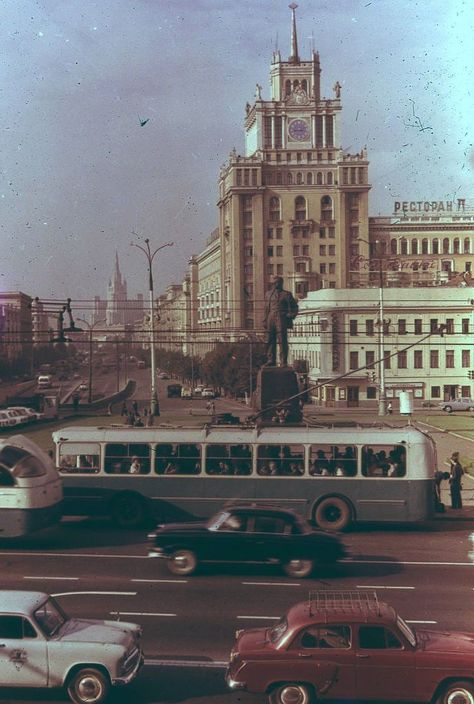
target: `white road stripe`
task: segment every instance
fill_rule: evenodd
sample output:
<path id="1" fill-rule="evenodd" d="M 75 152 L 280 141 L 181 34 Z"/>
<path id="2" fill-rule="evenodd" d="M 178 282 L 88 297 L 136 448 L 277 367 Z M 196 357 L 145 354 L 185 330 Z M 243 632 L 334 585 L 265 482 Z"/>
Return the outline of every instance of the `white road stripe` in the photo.
<path id="1" fill-rule="evenodd" d="M 182 584 L 187 584 L 189 580 L 184 580 L 162 579 L 132 579 L 129 581 L 133 582 L 148 583 L 161 583 Z"/>
<path id="2" fill-rule="evenodd" d="M 243 585 L 262 586 L 294 586 L 298 587 L 301 586 L 301 583 L 276 582 L 251 582 L 243 581 L 242 583 Z"/>
<path id="3" fill-rule="evenodd" d="M 116 616 L 144 616 L 167 617 L 175 617 L 178 615 L 174 613 L 145 612 L 117 611 L 111 611 L 110 614 Z"/>
<path id="4" fill-rule="evenodd" d="M 73 581 L 77 581 L 81 578 L 77 577 L 71 577 L 49 576 L 23 576 L 23 579 L 28 580 L 60 580 Z"/>
<path id="5" fill-rule="evenodd" d="M 474 562 L 432 562 L 410 561 L 402 561 L 395 558 L 392 560 L 346 560 L 342 561 L 346 564 L 350 563 L 367 565 L 376 564 L 402 565 L 421 566 L 467 566 L 474 567 Z"/>
<path id="6" fill-rule="evenodd" d="M 246 619 L 267 620 L 278 620 L 282 617 L 278 616 L 260 616 L 252 615 L 254 616 L 248 615 L 240 615 L 242 616 L 237 616 L 237 619 Z"/>
<path id="7" fill-rule="evenodd" d="M 178 660 L 180 659 L 171 660 L 156 658 L 145 658 L 145 665 L 161 666 L 184 667 L 207 668 L 226 668 L 228 664 L 228 661 L 212 661 L 190 660 Z"/>
<path id="8" fill-rule="evenodd" d="M 72 595 L 70 596 L 81 595 L 103 595 L 136 596 L 138 592 L 130 592 L 108 591 L 75 591 L 73 592 L 56 593 L 51 596 L 57 597 L 60 596 L 67 596 Z"/>
<path id="9" fill-rule="evenodd" d="M 356 585 L 357 588 L 362 589 L 378 589 L 382 590 L 382 589 L 405 590 L 413 590 L 416 588 L 413 586 L 394 586 L 372 585 Z"/>
<path id="10" fill-rule="evenodd" d="M 420 624 L 437 624 L 437 621 L 431 620 L 413 620 L 403 619 L 407 622 L 405 623 Z"/>

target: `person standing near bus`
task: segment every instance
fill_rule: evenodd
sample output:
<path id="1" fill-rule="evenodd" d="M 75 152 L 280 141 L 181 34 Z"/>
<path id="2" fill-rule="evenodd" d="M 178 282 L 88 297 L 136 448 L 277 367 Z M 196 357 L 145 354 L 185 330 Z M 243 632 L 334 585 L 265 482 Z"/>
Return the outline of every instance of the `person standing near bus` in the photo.
<path id="1" fill-rule="evenodd" d="M 454 509 L 462 509 L 462 498 L 461 494 L 462 486 L 461 481 L 464 471 L 459 461 L 459 452 L 453 452 L 449 460 L 449 463 L 451 467 L 450 478 L 451 507 Z"/>

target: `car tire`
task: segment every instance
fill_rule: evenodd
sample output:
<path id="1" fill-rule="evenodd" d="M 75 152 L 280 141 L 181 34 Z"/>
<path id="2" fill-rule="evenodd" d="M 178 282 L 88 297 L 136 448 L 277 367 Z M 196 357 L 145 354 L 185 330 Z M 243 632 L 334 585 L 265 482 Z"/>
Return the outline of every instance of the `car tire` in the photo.
<path id="1" fill-rule="evenodd" d="M 70 678 L 67 685 L 67 692 L 70 699 L 75 704 L 102 704 L 107 698 L 111 688 L 109 679 L 105 673 L 98 669 L 92 668 L 85 668 L 77 671 Z"/>
<path id="2" fill-rule="evenodd" d="M 472 682 L 466 681 L 455 681 L 444 687 L 435 704 L 474 704 L 474 686 Z"/>
<path id="3" fill-rule="evenodd" d="M 281 685 L 272 690 L 269 696 L 269 700 L 270 704 L 312 704 L 315 700 L 313 689 L 309 686 L 305 684 L 288 682 Z"/>
<path id="4" fill-rule="evenodd" d="M 443 410 L 448 413 L 452 413 L 453 410 L 451 406 L 447 405 L 449 406 L 445 406 L 444 405 Z"/>
<path id="5" fill-rule="evenodd" d="M 138 528 L 144 524 L 147 517 L 147 511 L 143 499 L 139 496 L 133 493 L 127 494 L 125 493 L 118 496 L 113 500 L 111 508 L 111 515 L 114 522 L 118 527 L 126 529 Z"/>
<path id="6" fill-rule="evenodd" d="M 167 566 L 170 572 L 176 575 L 191 575 L 197 570 L 198 560 L 196 554 L 192 551 L 187 549 L 182 548 L 174 551 L 167 560 Z"/>
<path id="7" fill-rule="evenodd" d="M 295 578 L 305 578 L 310 576 L 315 568 L 315 564 L 314 560 L 304 559 L 294 559 L 290 560 L 283 565 L 283 569 L 286 575 Z"/>
<path id="8" fill-rule="evenodd" d="M 341 531 L 348 528 L 352 520 L 351 509 L 345 500 L 339 497 L 325 497 L 317 506 L 314 513 L 314 520 L 321 529 L 331 531 Z"/>

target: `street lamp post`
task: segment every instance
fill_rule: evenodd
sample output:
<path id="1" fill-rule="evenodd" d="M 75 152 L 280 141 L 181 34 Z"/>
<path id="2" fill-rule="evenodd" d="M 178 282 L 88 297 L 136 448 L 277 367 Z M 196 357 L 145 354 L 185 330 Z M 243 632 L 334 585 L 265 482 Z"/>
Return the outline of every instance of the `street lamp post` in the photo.
<path id="1" fill-rule="evenodd" d="M 152 252 L 149 239 L 147 238 L 144 240 L 146 248 L 139 244 L 132 242 L 131 245 L 137 247 L 144 253 L 147 258 L 148 263 L 149 283 L 150 320 L 150 346 L 151 368 L 151 390 L 150 411 L 151 415 L 160 415 L 156 384 L 156 371 L 155 344 L 154 298 L 153 275 L 152 268 L 153 260 L 156 254 L 162 249 L 169 246 L 173 246 L 173 242 L 163 244 Z"/>
<path id="2" fill-rule="evenodd" d="M 92 334 L 94 329 L 97 324 L 106 322 L 105 319 L 98 320 L 91 324 L 87 321 L 81 318 L 77 319 L 86 325 L 88 330 L 89 336 L 89 370 L 88 393 L 88 404 L 92 404 L 92 357 L 93 339 Z"/>

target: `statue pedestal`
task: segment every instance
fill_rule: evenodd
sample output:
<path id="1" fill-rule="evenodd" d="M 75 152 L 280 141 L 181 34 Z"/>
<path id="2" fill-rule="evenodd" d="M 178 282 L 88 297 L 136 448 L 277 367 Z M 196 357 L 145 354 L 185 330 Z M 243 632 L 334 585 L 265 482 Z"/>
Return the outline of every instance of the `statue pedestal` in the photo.
<path id="1" fill-rule="evenodd" d="M 263 367 L 258 371 L 256 388 L 253 398 L 253 405 L 255 410 L 261 413 L 260 417 L 262 421 L 271 422 L 278 412 L 274 405 L 281 403 L 280 408 L 284 411 L 285 423 L 297 423 L 302 421 L 302 415 L 300 397 L 291 400 L 287 400 L 300 392 L 297 372 L 291 367 L 286 367 Z"/>

